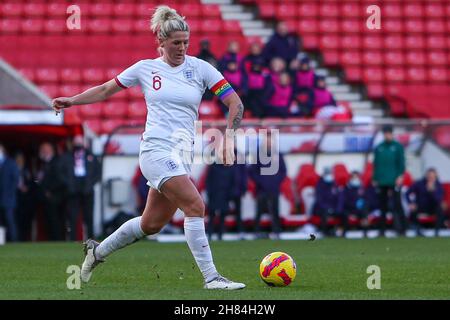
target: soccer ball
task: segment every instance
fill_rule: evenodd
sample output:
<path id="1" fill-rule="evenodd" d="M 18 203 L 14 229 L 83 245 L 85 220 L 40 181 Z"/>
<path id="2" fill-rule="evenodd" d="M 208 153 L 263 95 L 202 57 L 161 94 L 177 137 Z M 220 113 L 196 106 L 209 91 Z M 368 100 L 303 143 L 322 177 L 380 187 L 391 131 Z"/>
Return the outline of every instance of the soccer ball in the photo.
<path id="1" fill-rule="evenodd" d="M 286 286 L 293 282 L 296 276 L 296 264 L 294 260 L 287 254 L 283 252 L 274 252 L 267 255 L 262 261 L 260 265 L 260 274 L 261 278 L 267 285 L 281 287 Z"/>

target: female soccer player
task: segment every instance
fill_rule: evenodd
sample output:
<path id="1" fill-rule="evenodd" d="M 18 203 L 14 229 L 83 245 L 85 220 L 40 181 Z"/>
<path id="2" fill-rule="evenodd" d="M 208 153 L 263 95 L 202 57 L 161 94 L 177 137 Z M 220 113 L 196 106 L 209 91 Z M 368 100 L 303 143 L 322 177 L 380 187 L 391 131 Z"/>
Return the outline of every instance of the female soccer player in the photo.
<path id="1" fill-rule="evenodd" d="M 189 149 L 193 156 L 194 122 L 198 117 L 198 108 L 205 89 L 209 88 L 218 96 L 229 109 L 227 129 L 221 144 L 220 153 L 225 165 L 231 165 L 234 161 L 234 130 L 240 125 L 244 108 L 241 100 L 221 74 L 208 63 L 186 54 L 189 41 L 189 27 L 185 20 L 175 10 L 165 6 L 158 6 L 152 17 L 151 28 L 156 35 L 163 55 L 156 59 L 141 60 L 125 70 L 114 79 L 72 97 L 61 97 L 53 100 L 52 105 L 57 114 L 63 109 L 75 105 L 89 104 L 104 100 L 123 89 L 138 85 L 142 88 L 148 110 L 146 128 L 141 142 L 139 161 L 141 170 L 151 187 L 143 214 L 126 222 L 115 232 L 100 243 L 90 239 L 84 243 L 85 259 L 82 265 L 81 278 L 82 282 L 89 282 L 93 269 L 109 255 L 117 250 L 133 243 L 147 235 L 158 233 L 171 219 L 178 207 L 185 213 L 184 228 L 188 245 L 205 280 L 204 289 L 225 289 L 232 290 L 245 288 L 244 284 L 231 281 L 220 275 L 216 269 L 205 232 L 204 221 L 205 206 L 199 193 L 188 177 L 190 170 L 189 164 L 182 161 L 179 150 Z"/>

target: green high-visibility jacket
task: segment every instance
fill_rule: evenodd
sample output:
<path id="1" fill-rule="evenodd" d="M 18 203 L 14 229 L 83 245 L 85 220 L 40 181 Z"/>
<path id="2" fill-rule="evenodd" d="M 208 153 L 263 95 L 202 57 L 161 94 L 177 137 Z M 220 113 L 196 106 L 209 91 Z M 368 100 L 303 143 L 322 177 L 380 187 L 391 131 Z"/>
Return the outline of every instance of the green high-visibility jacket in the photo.
<path id="1" fill-rule="evenodd" d="M 404 148 L 399 142 L 395 141 L 388 142 L 384 141 L 377 146 L 374 151 L 374 169 L 373 180 L 380 186 L 394 186 L 396 179 L 404 173 L 405 169 L 405 161 Z"/>

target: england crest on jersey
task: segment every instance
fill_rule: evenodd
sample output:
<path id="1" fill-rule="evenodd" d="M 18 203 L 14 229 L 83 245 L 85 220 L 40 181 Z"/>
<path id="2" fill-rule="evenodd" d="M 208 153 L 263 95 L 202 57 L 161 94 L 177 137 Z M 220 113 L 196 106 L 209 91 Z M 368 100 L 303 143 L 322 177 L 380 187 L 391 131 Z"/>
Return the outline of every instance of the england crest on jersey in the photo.
<path id="1" fill-rule="evenodd" d="M 194 76 L 194 74 L 193 69 L 186 69 L 183 71 L 184 77 L 188 80 L 192 80 Z"/>

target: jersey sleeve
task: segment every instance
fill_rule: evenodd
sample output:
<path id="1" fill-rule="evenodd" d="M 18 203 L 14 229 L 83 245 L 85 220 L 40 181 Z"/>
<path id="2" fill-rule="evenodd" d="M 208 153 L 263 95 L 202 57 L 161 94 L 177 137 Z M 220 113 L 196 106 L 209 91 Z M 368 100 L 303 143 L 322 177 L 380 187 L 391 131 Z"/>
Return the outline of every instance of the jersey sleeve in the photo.
<path id="1" fill-rule="evenodd" d="M 131 87 L 138 85 L 139 85 L 140 82 L 139 77 L 139 72 L 141 64 L 141 61 L 140 61 L 129 67 L 123 71 L 117 76 L 114 79 L 119 86 L 125 89 Z"/>
<path id="2" fill-rule="evenodd" d="M 234 92 L 233 88 L 231 86 L 228 82 L 219 71 L 206 61 L 201 60 L 201 70 L 205 86 L 213 92 L 217 96 L 222 100 L 229 95 Z"/>

